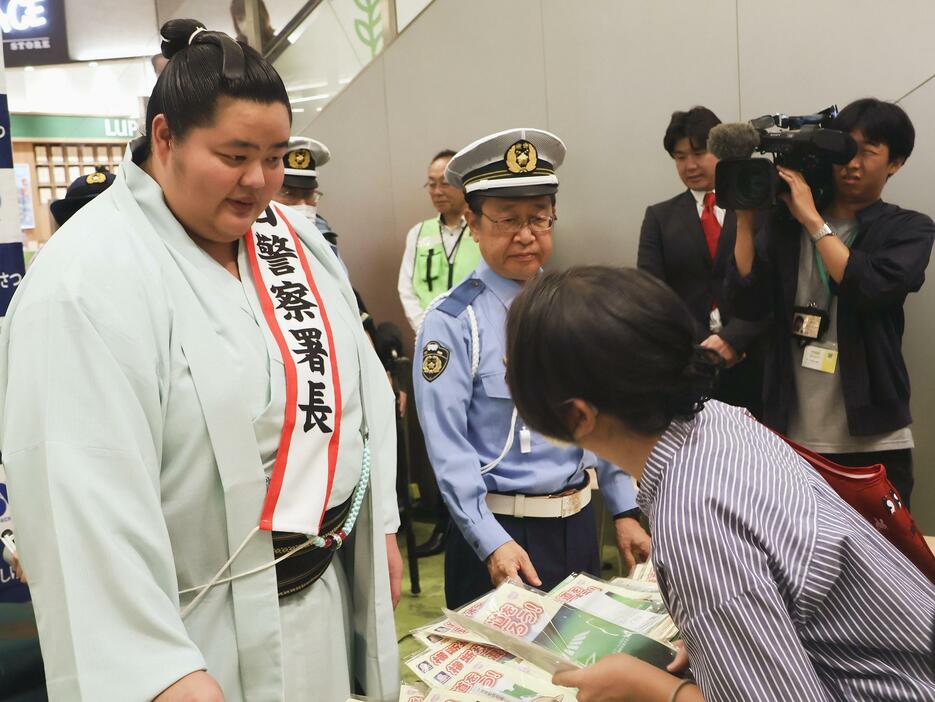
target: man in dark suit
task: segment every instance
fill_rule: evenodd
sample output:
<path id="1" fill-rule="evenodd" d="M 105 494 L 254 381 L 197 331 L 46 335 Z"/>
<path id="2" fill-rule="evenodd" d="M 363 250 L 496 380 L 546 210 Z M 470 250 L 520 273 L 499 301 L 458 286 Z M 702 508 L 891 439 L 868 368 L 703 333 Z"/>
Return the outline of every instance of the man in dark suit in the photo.
<path id="1" fill-rule="evenodd" d="M 760 414 L 761 368 L 755 346 L 764 325 L 734 318 L 725 294 L 725 279 L 732 254 L 736 233 L 736 217 L 716 206 L 714 193 L 716 157 L 707 151 L 708 132 L 721 121 L 711 110 L 697 105 L 686 112 L 674 112 L 663 139 L 664 148 L 674 160 L 678 174 L 688 189 L 673 198 L 647 207 L 641 230 L 637 265 L 668 284 L 686 303 L 697 323 L 699 344 L 714 350 L 724 359 L 727 369 L 723 372 L 716 399 L 748 408 L 756 415 Z"/>

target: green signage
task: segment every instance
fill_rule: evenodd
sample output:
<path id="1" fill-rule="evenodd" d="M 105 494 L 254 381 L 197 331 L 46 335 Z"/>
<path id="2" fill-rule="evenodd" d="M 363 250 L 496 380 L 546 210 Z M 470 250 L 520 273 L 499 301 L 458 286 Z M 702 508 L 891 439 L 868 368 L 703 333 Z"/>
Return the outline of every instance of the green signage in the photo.
<path id="1" fill-rule="evenodd" d="M 122 117 L 82 116 L 36 114 L 11 114 L 11 136 L 15 140 L 123 140 L 128 141 L 138 136 L 139 121 L 135 118 Z"/>

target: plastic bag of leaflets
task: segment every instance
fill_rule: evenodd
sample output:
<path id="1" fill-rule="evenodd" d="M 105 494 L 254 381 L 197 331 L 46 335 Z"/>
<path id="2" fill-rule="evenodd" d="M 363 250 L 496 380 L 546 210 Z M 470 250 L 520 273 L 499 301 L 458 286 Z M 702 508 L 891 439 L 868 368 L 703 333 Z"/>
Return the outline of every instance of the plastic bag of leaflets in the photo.
<path id="1" fill-rule="evenodd" d="M 515 582 L 506 583 L 456 612 L 445 610 L 447 617 L 411 632 L 427 649 L 406 660 L 407 665 L 430 688 L 421 699 L 437 702 L 462 699 L 543 702 L 572 702 L 575 692 L 550 684 L 552 674 L 560 670 L 590 665 L 606 655 L 623 651 L 662 668 L 672 661 L 676 651 L 670 642 L 679 635 L 664 606 L 650 565 L 636 570 L 632 577 L 608 582 L 586 575 L 572 574 L 548 594 Z M 419 700 L 417 688 L 403 701 Z"/>

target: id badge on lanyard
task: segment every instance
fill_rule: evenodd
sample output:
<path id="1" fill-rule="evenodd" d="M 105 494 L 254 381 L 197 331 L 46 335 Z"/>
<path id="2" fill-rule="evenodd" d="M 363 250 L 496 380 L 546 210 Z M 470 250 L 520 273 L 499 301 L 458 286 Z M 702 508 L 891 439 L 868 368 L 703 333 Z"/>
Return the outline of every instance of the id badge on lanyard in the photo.
<path id="1" fill-rule="evenodd" d="M 793 309 L 792 332 L 798 339 L 800 346 L 804 346 L 813 341 L 818 341 L 828 328 L 829 322 L 829 310 L 820 308 L 816 303 L 810 302 L 808 306 L 798 306 Z"/>
<path id="2" fill-rule="evenodd" d="M 827 306 L 821 309 L 814 300 L 806 306 L 798 306 L 793 309 L 792 332 L 798 339 L 798 343 L 803 349 L 802 367 L 825 373 L 832 374 L 836 372 L 838 353 L 837 343 L 832 342 L 822 343 L 821 338 L 830 326 L 830 312 L 834 297 L 823 261 L 816 250 L 816 267 L 827 296 Z"/>
<path id="3" fill-rule="evenodd" d="M 821 342 L 821 338 L 828 329 L 830 322 L 830 306 L 826 309 L 822 309 L 813 302 L 807 306 L 794 308 L 793 317 L 792 333 L 798 338 L 798 343 L 803 349 L 802 367 L 812 370 L 830 374 L 835 374 L 838 356 L 837 344 L 833 342 Z"/>

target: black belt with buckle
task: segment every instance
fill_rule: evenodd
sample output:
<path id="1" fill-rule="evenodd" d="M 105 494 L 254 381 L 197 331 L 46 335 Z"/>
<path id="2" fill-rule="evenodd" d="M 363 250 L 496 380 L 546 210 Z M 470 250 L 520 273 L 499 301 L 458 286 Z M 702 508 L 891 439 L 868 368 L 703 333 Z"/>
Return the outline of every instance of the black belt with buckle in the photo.
<path id="1" fill-rule="evenodd" d="M 306 547 L 297 550 L 287 558 L 276 563 L 277 590 L 280 599 L 301 591 L 315 583 L 324 573 L 332 561 L 336 548 L 318 548 L 308 544 L 308 536 L 298 533 L 273 531 L 272 535 L 274 558 L 279 558 L 288 552 L 306 543 Z M 322 536 L 338 530 L 344 523 L 350 510 L 352 500 L 350 498 L 343 503 L 326 511 L 320 530 Z"/>

